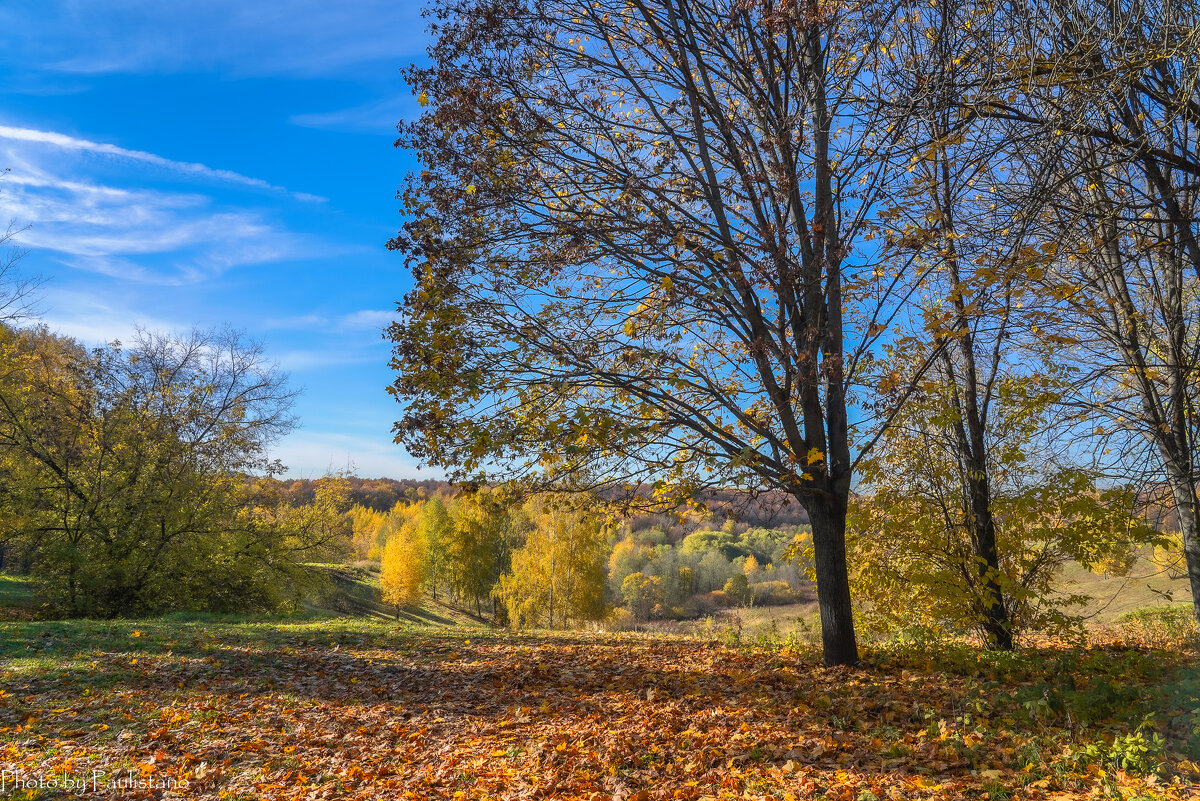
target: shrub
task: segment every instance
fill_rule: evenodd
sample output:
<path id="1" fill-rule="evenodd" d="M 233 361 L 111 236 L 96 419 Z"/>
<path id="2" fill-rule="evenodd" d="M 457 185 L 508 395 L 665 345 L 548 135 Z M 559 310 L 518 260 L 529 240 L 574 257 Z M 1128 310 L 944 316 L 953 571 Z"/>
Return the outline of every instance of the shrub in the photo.
<path id="1" fill-rule="evenodd" d="M 719 590 L 696 595 L 686 600 L 684 608 L 689 617 L 705 617 L 713 615 L 722 610 L 727 609 L 735 605 L 735 601 L 722 591 Z"/>
<path id="2" fill-rule="evenodd" d="M 767 606 L 792 604 L 799 600 L 799 596 L 785 581 L 766 581 L 755 583 L 750 587 L 755 604 Z"/>
<path id="3" fill-rule="evenodd" d="M 1171 642 L 1187 641 L 1196 635 L 1196 621 L 1190 603 L 1143 608 L 1123 614 L 1116 622 L 1121 632 L 1136 634 L 1139 640 L 1158 645 Z"/>
<path id="4" fill-rule="evenodd" d="M 1162 771 L 1165 748 L 1165 739 L 1153 730 L 1152 719 L 1147 718 L 1134 732 L 1116 735 L 1111 742 L 1099 742 L 1086 745 L 1074 753 L 1076 763 L 1080 768 L 1092 765 L 1118 769 L 1137 774 L 1153 774 Z"/>
<path id="5" fill-rule="evenodd" d="M 607 620 L 607 627 L 613 631 L 629 631 L 637 628 L 638 622 L 632 612 L 622 607 L 616 607 Z"/>
<path id="6" fill-rule="evenodd" d="M 621 592 L 626 606 L 638 620 L 643 621 L 650 618 L 654 609 L 662 603 L 661 579 L 656 576 L 647 576 L 640 572 L 636 572 L 627 576 L 622 583 Z"/>

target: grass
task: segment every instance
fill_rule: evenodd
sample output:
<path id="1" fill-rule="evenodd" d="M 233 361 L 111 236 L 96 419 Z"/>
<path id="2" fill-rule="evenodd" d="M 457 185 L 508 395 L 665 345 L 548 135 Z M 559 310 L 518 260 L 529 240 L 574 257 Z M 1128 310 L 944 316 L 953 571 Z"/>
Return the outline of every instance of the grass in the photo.
<path id="1" fill-rule="evenodd" d="M 35 605 L 34 590 L 33 582 L 29 578 L 0 573 L 0 607 L 31 607 Z"/>
<path id="2" fill-rule="evenodd" d="M 732 610 L 738 621 L 744 634 L 754 636 L 769 632 L 777 632 L 784 636 L 808 637 L 819 630 L 819 613 L 815 601 L 780 606 L 758 607 Z"/>
<path id="3" fill-rule="evenodd" d="M 309 565 L 324 574 L 327 589 L 305 603 L 306 612 L 319 615 L 346 615 L 383 621 L 390 620 L 434 627 L 460 626 L 471 627 L 487 625 L 486 621 L 457 606 L 446 602 L 444 594 L 440 600 L 435 600 L 427 594 L 419 604 L 397 608 L 383 602 L 378 572 L 365 567 L 338 565 Z"/>
<path id="4" fill-rule="evenodd" d="M 37 616 L 39 604 L 35 595 L 34 583 L 27 578 L 0 573 L 0 621 L 12 619 L 31 619 Z"/>
<path id="5" fill-rule="evenodd" d="M 1174 602 L 1190 601 L 1190 587 L 1185 576 L 1158 570 L 1146 559 L 1139 559 L 1128 577 L 1110 576 L 1094 574 L 1075 563 L 1067 564 L 1056 584 L 1065 592 L 1091 596 L 1092 600 L 1081 612 L 1092 621 L 1103 624 L 1117 620 L 1123 615 L 1144 608 L 1158 606 Z"/>
<path id="6" fill-rule="evenodd" d="M 211 799 L 540 797 L 566 799 L 880 799 L 1192 799 L 1200 797 L 1200 660 L 1190 608 L 1162 606 L 1129 611 L 1092 630 L 1090 643 L 1041 641 L 1015 654 L 982 652 L 963 643 L 864 643 L 862 665 L 854 669 L 821 667 L 811 604 L 739 610 L 740 630 L 728 626 L 696 636 L 502 631 L 429 599 L 396 617 L 379 600 L 378 576 L 370 570 L 324 565 L 331 588 L 300 616 L 266 619 L 189 613 L 139 620 L 0 620 L 0 771 L 34 777 L 134 776 L 145 781 L 177 782 L 177 797 Z M 32 601 L 28 582 L 2 577 L 0 596 L 26 608 Z M 9 786 L 0 795 L 30 801 L 67 796 Z M 117 793 L 122 798 L 161 798 L 163 787 Z"/>
<path id="7" fill-rule="evenodd" d="M 345 616 L 404 622 L 434 627 L 457 626 L 469 627 L 487 625 L 486 621 L 461 608 L 447 602 L 444 596 L 437 601 L 427 595 L 419 604 L 396 608 L 382 601 L 378 572 L 363 567 L 334 564 L 311 564 L 309 568 L 321 574 L 323 587 L 306 600 L 300 617 L 328 618 Z M 25 577 L 0 573 L 0 620 L 15 619 L 31 619 L 37 616 L 39 606 L 33 581 Z M 196 620 L 238 619 L 193 614 L 188 616 Z"/>
<path id="8" fill-rule="evenodd" d="M 1110 576 L 1092 573 L 1074 562 L 1067 564 L 1056 582 L 1063 593 L 1088 595 L 1093 599 L 1084 607 L 1071 611 L 1082 615 L 1091 627 L 1106 627 L 1134 621 L 1139 610 L 1173 606 L 1190 611 L 1190 589 L 1186 576 L 1155 570 L 1147 559 L 1139 559 L 1128 577 Z M 716 624 L 722 627 L 734 627 L 743 638 L 756 639 L 777 635 L 787 638 L 813 639 L 819 631 L 819 614 L 815 601 L 781 606 L 739 608 L 728 610 Z M 714 625 L 699 621 L 691 624 L 670 626 L 674 630 L 702 633 Z"/>

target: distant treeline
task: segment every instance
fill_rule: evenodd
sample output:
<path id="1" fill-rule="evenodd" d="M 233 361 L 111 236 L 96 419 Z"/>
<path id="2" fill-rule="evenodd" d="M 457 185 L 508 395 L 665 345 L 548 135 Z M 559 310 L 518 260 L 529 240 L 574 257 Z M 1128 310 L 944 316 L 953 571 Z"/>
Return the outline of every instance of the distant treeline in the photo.
<path id="1" fill-rule="evenodd" d="M 412 504 L 400 504 L 383 514 L 359 506 L 350 510 L 353 549 L 362 562 L 379 562 L 384 601 L 397 607 L 418 603 L 426 591 L 437 601 L 440 593 L 476 613 L 516 627 L 566 627 L 610 617 L 613 625 L 637 624 L 651 619 L 700 617 L 734 605 L 787 604 L 807 597 L 808 527 L 754 528 L 733 518 L 718 519 L 698 509 L 671 515 L 643 515 L 636 530 L 598 502 L 576 496 L 506 496 L 503 489 L 475 488 L 444 500 L 440 494 Z M 669 529 L 651 518 L 664 520 Z"/>
<path id="2" fill-rule="evenodd" d="M 433 479 L 422 479 L 363 478 L 348 476 L 346 480 L 350 489 L 350 501 L 352 505 L 364 507 L 377 512 L 388 512 L 398 503 L 416 503 L 437 495 L 450 498 L 457 491 L 449 482 Z M 316 488 L 321 479 L 272 479 L 278 486 L 281 493 L 297 504 L 308 504 L 315 498 Z"/>
<path id="3" fill-rule="evenodd" d="M 698 499 L 716 519 L 732 518 L 748 527 L 772 527 L 808 525 L 808 516 L 794 499 L 781 492 L 765 492 L 752 495 L 735 489 L 711 490 Z M 389 512 L 398 503 L 417 504 L 436 495 L 448 500 L 460 490 L 451 482 L 435 479 L 361 478 L 349 476 L 350 503 L 379 512 Z M 680 520 L 680 509 L 672 512 L 637 514 L 630 517 L 631 528 L 635 531 L 657 527 L 669 533 L 674 531 L 678 540 L 696 528 Z M 313 501 L 317 479 L 273 479 L 278 482 L 279 491 L 295 503 L 302 504 Z"/>
<path id="4" fill-rule="evenodd" d="M 745 527 L 758 527 L 773 528 L 809 525 L 807 513 L 794 499 L 781 492 L 765 492 L 752 494 L 734 489 L 710 490 L 695 500 L 706 508 L 709 516 L 716 519 L 734 519 Z M 628 520 L 631 530 L 635 532 L 657 527 L 666 532 L 672 542 L 677 542 L 698 527 L 694 522 L 690 523 L 682 508 L 669 512 L 632 514 Z"/>

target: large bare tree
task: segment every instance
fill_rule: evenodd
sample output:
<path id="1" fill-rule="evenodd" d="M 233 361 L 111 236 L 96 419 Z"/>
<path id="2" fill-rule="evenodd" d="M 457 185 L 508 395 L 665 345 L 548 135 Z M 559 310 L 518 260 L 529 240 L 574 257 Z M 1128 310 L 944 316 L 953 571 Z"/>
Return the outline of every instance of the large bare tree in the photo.
<path id="1" fill-rule="evenodd" d="M 852 394 L 907 277 L 880 265 L 874 210 L 887 189 L 901 126 L 892 125 L 871 98 L 886 62 L 897 8 L 886 4 L 705 0 L 456 0 L 431 11 L 437 36 L 428 67 L 410 69 L 408 78 L 428 112 L 402 127 L 397 144 L 414 152 L 422 163 L 401 192 L 408 221 L 392 246 L 408 255 L 417 282 L 392 330 L 396 398 L 407 405 L 395 435 L 412 452 L 461 476 L 520 479 L 549 488 L 622 490 L 629 498 L 652 487 L 653 500 L 670 505 L 714 485 L 785 491 L 804 506 L 812 523 L 825 661 L 837 665 L 857 661 L 844 548 L 845 518 L 856 457 Z"/>

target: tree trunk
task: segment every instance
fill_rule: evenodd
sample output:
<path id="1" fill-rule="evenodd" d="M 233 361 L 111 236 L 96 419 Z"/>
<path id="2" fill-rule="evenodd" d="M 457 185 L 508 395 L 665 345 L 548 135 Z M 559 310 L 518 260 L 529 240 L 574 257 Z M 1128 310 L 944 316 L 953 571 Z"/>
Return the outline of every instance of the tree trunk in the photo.
<path id="1" fill-rule="evenodd" d="M 1193 610 L 1199 627 L 1200 625 L 1200 506 L 1197 502 L 1196 484 L 1176 469 L 1169 468 L 1169 477 L 1176 506 L 1176 510 L 1184 555 L 1186 571 L 1191 589 Z"/>
<path id="2" fill-rule="evenodd" d="M 959 463 L 966 466 L 964 485 L 967 521 L 983 603 L 980 620 L 989 650 L 1012 650 L 1014 646 L 1014 627 L 998 576 L 1000 571 L 995 522 L 991 506 L 991 476 L 988 471 L 988 446 L 986 424 L 990 408 L 989 393 L 980 388 L 995 378 L 998 361 L 993 362 L 991 375 L 982 381 L 976 357 L 976 340 L 972 330 L 971 305 L 963 292 L 959 257 L 955 236 L 957 207 L 953 166 L 947 153 L 941 150 L 938 166 L 938 190 L 931 193 L 932 204 L 943 220 L 945 260 L 951 287 L 950 300 L 955 313 L 955 338 L 961 361 L 961 377 L 948 349 L 942 351 L 942 365 L 960 417 L 953 428 Z M 943 137 L 951 128 L 950 121 L 942 117 L 936 133 Z M 1007 309 L 998 310 L 1002 328 L 1007 324 Z M 995 346 L 998 354 L 1001 340 L 997 339 Z M 949 114 L 949 106 L 942 113 Z"/>
<path id="3" fill-rule="evenodd" d="M 72 561 L 69 569 L 68 586 L 70 608 L 75 615 L 79 615 L 82 611 L 77 601 L 76 565 L 74 560 L 76 555 L 73 552 L 70 557 Z"/>
<path id="4" fill-rule="evenodd" d="M 1015 643 L 1013 626 L 1002 588 L 996 578 L 1000 570 L 994 520 L 990 506 L 990 483 L 985 473 L 981 471 L 968 481 L 971 507 L 971 533 L 975 555 L 979 558 L 978 575 L 982 583 L 985 606 L 981 623 L 986 635 L 987 647 L 994 650 L 1013 650 Z"/>
<path id="5" fill-rule="evenodd" d="M 858 655 L 847 567 L 845 536 L 847 503 L 838 499 L 816 496 L 801 496 L 800 500 L 808 513 L 812 529 L 818 604 L 820 613 L 824 663 L 828 666 L 858 664 Z"/>

